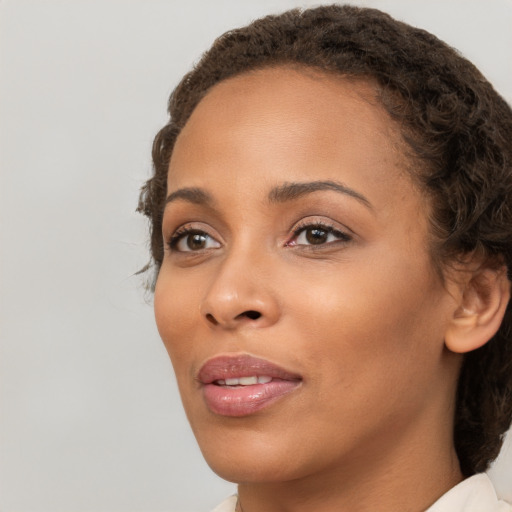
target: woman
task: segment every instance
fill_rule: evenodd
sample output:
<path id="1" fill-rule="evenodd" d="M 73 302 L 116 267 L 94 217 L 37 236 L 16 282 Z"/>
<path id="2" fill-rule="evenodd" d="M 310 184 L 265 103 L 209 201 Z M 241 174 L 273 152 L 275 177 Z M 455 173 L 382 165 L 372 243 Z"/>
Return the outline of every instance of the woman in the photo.
<path id="1" fill-rule="evenodd" d="M 400 23 L 378 11 L 347 6 L 330 6 L 265 18 L 220 37 L 170 96 L 170 121 L 156 136 L 153 152 L 155 174 L 143 188 L 139 207 L 152 221 L 152 254 L 156 267 L 155 312 L 158 328 L 173 363 L 186 413 L 207 463 L 223 478 L 239 483 L 238 494 L 216 509 L 223 512 L 290 511 L 511 511 L 510 505 L 498 500 L 484 472 L 496 456 L 512 417 L 512 354 L 510 292 L 512 258 L 512 110 L 474 67 L 431 34 Z"/>

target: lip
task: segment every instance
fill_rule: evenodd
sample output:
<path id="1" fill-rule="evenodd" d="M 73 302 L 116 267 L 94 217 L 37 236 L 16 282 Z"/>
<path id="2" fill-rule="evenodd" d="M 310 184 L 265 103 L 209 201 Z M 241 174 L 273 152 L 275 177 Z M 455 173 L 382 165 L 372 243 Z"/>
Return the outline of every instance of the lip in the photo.
<path id="1" fill-rule="evenodd" d="M 298 388 L 302 381 L 301 375 L 290 372 L 269 361 L 244 354 L 218 356 L 209 360 L 201 367 L 197 377 L 202 386 L 203 397 L 209 410 L 217 415 L 241 417 L 253 414 L 268 406 Z M 243 386 L 228 386 L 219 384 L 218 381 L 253 376 L 264 376 L 273 378 L 270 382 L 260 383 Z"/>

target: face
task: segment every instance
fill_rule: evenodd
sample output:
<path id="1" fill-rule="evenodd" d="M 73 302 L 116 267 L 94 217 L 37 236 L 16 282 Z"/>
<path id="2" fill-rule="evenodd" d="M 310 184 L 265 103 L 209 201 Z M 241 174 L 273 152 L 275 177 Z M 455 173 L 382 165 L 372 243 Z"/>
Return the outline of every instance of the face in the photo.
<path id="1" fill-rule="evenodd" d="M 444 423 L 452 402 L 453 369 L 446 361 L 443 338 L 453 303 L 432 265 L 428 250 L 427 204 L 406 173 L 399 138 L 385 112 L 378 105 L 371 86 L 313 72 L 278 68 L 257 71 L 221 82 L 200 102 L 178 138 L 169 167 L 168 196 L 163 223 L 165 254 L 155 290 L 155 311 L 158 328 L 172 361 L 186 412 L 207 462 L 224 478 L 236 481 L 279 481 L 306 477 L 375 460 L 375 454 L 396 449 L 406 439 L 437 434 L 439 421 Z"/>

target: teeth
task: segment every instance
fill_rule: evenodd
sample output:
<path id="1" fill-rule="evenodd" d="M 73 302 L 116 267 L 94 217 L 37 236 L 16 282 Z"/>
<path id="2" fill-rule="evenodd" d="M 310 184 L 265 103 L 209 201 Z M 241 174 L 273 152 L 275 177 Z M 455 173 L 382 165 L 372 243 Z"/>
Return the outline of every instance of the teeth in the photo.
<path id="1" fill-rule="evenodd" d="M 255 376 L 251 376 L 249 377 L 242 377 L 239 379 L 239 383 L 242 385 L 253 385 L 258 383 L 258 378 Z"/>
<path id="2" fill-rule="evenodd" d="M 225 386 L 245 386 L 258 384 L 263 384 L 268 383 L 272 381 L 272 377 L 266 376 L 247 376 L 249 377 L 232 378 L 228 378 L 224 380 L 220 379 L 216 381 L 218 385 Z"/>

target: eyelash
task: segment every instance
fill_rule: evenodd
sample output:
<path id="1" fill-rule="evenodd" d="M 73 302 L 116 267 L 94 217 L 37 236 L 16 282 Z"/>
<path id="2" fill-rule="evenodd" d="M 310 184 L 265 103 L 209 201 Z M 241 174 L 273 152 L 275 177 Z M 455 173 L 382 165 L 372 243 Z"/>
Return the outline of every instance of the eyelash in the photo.
<path id="1" fill-rule="evenodd" d="M 178 248 L 178 244 L 189 236 L 197 234 L 198 235 L 202 235 L 218 244 L 219 242 L 207 232 L 205 230 L 194 228 L 190 226 L 185 225 L 177 229 L 173 234 L 170 239 L 168 243 L 169 249 L 174 252 L 200 252 L 201 248 L 196 251 L 192 249 L 188 250 L 181 250 Z M 210 248 L 204 248 L 201 250 L 206 250 Z"/>
<path id="2" fill-rule="evenodd" d="M 293 234 L 291 239 L 285 243 L 285 247 L 296 247 L 307 248 L 307 250 L 318 250 L 327 246 L 342 244 L 350 242 L 353 238 L 351 235 L 338 229 L 332 225 L 322 222 L 317 222 L 305 221 L 293 230 Z M 214 241 L 215 245 L 220 243 L 206 231 L 185 225 L 179 228 L 171 237 L 168 243 L 169 249 L 174 252 L 199 252 L 217 247 L 206 247 L 195 250 L 189 247 L 189 250 L 178 249 L 178 244 L 187 237 L 195 234 L 204 236 L 207 240 Z M 313 230 L 315 229 L 326 234 L 327 240 L 318 244 L 312 243 L 297 243 L 297 239 L 308 230 Z M 329 236 L 334 236 L 338 239 L 329 241 Z"/>
<path id="3" fill-rule="evenodd" d="M 316 222 L 306 221 L 293 230 L 293 235 L 292 240 L 286 243 L 286 246 L 291 247 L 305 247 L 309 250 L 315 250 L 323 248 L 326 246 L 330 246 L 334 244 L 347 243 L 352 241 L 353 237 L 347 233 L 340 230 L 332 225 L 322 222 Z M 338 240 L 332 241 L 328 241 L 324 243 L 314 244 L 313 243 L 307 244 L 297 244 L 296 241 L 302 233 L 312 229 L 316 229 L 320 231 L 325 232 L 327 236 L 332 235 L 338 238 Z"/>

